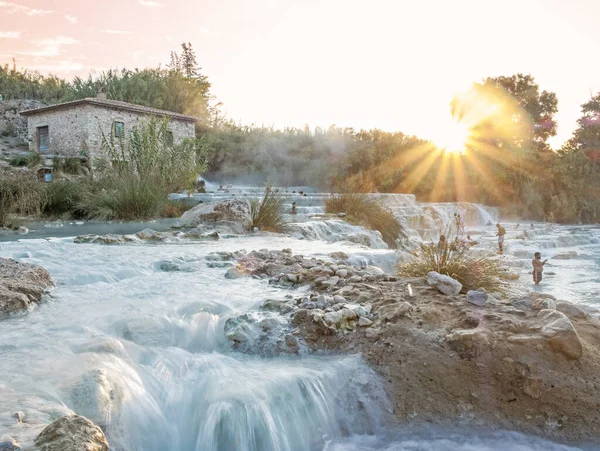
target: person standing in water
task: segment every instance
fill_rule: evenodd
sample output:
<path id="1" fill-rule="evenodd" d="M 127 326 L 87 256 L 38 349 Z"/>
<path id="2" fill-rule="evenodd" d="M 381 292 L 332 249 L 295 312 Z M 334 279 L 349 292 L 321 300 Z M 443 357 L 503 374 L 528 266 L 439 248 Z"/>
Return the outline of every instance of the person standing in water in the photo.
<path id="1" fill-rule="evenodd" d="M 297 214 L 296 202 L 292 202 L 291 213 L 292 214 Z"/>
<path id="2" fill-rule="evenodd" d="M 537 285 L 542 281 L 543 268 L 547 261 L 547 260 L 541 261 L 541 252 L 536 252 L 532 261 L 533 269 L 533 276 L 534 284 Z"/>
<path id="3" fill-rule="evenodd" d="M 506 233 L 506 229 L 499 224 L 501 223 L 497 223 L 496 226 L 498 230 L 497 234 L 498 240 L 499 253 L 503 255 L 503 249 L 504 237 Z"/>

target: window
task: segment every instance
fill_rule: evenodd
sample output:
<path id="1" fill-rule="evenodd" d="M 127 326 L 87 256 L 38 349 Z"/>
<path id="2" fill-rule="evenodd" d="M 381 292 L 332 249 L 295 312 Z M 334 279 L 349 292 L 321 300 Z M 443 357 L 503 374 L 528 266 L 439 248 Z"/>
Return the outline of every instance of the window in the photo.
<path id="1" fill-rule="evenodd" d="M 174 138 L 173 133 L 172 131 L 167 131 L 166 134 L 166 141 L 167 145 L 172 146 L 174 142 Z"/>
<path id="2" fill-rule="evenodd" d="M 37 136 L 38 152 L 47 152 L 49 149 L 49 126 L 43 126 L 41 127 L 37 127 Z"/>
<path id="3" fill-rule="evenodd" d="M 114 137 L 119 138 L 124 138 L 125 134 L 125 129 L 124 122 L 116 121 L 115 121 L 113 125 L 113 127 Z"/>

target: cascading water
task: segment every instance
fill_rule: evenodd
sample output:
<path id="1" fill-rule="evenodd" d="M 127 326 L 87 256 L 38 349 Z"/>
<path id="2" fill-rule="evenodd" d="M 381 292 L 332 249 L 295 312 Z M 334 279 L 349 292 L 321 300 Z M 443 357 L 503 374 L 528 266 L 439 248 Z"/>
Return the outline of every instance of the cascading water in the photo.
<path id="1" fill-rule="evenodd" d="M 377 377 L 359 356 L 294 356 L 267 358 L 234 352 L 226 335 L 226 321 L 248 314 L 261 316 L 258 306 L 266 299 L 282 299 L 291 292 L 270 285 L 264 280 L 249 278 L 224 281 L 225 268 L 208 264 L 207 255 L 215 251 L 291 248 L 294 253 L 321 257 L 339 251 L 346 253 L 351 261 L 377 265 L 391 271 L 397 254 L 385 248 L 377 234 L 370 235 L 367 246 L 350 242 L 346 237 L 367 232 L 336 219 L 324 221 L 308 218 L 309 209 L 322 208 L 324 195 L 290 196 L 299 206 L 295 223 L 290 225 L 289 235 L 260 235 L 209 242 L 107 246 L 73 243 L 71 239 L 31 239 L 0 243 L 1 256 L 41 265 L 49 270 L 58 285 L 50 297 L 30 314 L 0 320 L 0 401 L 0 433 L 16 436 L 27 447 L 43 425 L 73 410 L 88 416 L 105 429 L 112 449 L 117 451 L 200 450 L 284 451 L 457 450 L 579 450 L 510 432 L 482 433 L 471 431 L 418 431 L 389 428 L 390 409 Z M 548 291 L 575 301 L 587 300 L 600 286 L 597 275 L 600 250 L 597 245 L 600 228 L 543 228 L 539 226 L 522 240 L 523 231 L 510 224 L 507 239 L 507 257 L 527 271 L 532 252 L 548 241 L 577 250 L 571 259 L 552 261 L 549 270 L 559 271 L 570 288 L 548 274 Z M 421 216 L 429 223 L 416 234 L 450 220 L 457 210 L 472 228 L 480 229 L 476 237 L 481 248 L 495 247 L 494 227 L 484 227 L 495 213 L 473 204 L 418 204 L 412 195 L 379 196 L 407 224 Z M 27 426 L 16 424 L 11 414 L 23 411 Z"/>

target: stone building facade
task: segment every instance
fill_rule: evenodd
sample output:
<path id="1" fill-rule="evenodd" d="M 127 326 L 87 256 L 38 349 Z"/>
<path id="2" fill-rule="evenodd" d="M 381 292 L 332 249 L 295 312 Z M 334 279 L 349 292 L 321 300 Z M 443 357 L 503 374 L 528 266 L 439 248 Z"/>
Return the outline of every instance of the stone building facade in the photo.
<path id="1" fill-rule="evenodd" d="M 102 134 L 115 137 L 121 134 L 126 140 L 130 131 L 151 116 L 169 119 L 169 127 L 174 144 L 195 136 L 195 117 L 119 101 L 109 100 L 101 93 L 95 98 L 88 98 L 20 112 L 27 118 L 27 140 L 31 151 L 38 152 L 49 157 L 72 157 L 77 156 L 87 159 L 101 157 Z"/>

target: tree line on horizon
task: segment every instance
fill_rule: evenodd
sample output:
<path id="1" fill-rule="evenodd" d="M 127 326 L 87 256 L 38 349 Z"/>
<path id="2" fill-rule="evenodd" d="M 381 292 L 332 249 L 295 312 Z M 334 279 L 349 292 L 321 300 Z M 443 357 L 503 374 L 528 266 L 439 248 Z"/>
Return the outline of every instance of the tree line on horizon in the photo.
<path id="1" fill-rule="evenodd" d="M 11 65 L 0 66 L 0 93 L 6 99 L 34 99 L 50 104 L 94 96 L 103 86 L 109 98 L 192 115 L 200 118 L 195 132 L 207 154 L 209 169 L 207 175 L 226 182 L 243 181 L 256 184 L 306 185 L 339 191 L 413 193 L 422 201 L 443 202 L 468 201 L 500 207 L 503 214 L 534 220 L 553 218 L 558 222 L 600 223 L 600 92 L 582 106 L 582 112 L 572 136 L 560 149 L 552 150 L 547 140 L 556 135 L 558 99 L 555 93 L 540 89 L 533 76 L 520 74 L 488 78 L 474 85 L 464 96 L 455 98 L 450 106 L 456 119 L 468 121 L 478 117 L 470 126 L 470 135 L 465 156 L 449 155 L 429 141 L 399 132 L 388 132 L 377 129 L 361 130 L 332 126 L 327 129 L 261 127 L 238 124 L 221 116 L 210 91 L 210 83 L 199 67 L 191 44 L 183 44 L 180 52 L 172 52 L 169 64 L 155 68 L 110 70 L 69 81 L 52 75 L 47 76 Z M 495 109 L 483 111 L 481 101 L 472 99 L 484 99 Z"/>

